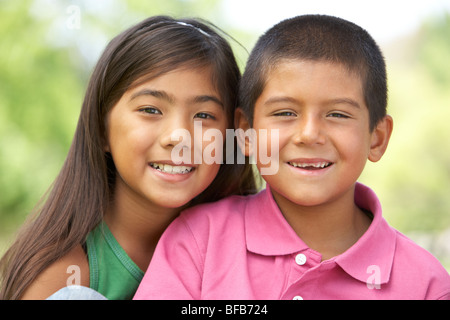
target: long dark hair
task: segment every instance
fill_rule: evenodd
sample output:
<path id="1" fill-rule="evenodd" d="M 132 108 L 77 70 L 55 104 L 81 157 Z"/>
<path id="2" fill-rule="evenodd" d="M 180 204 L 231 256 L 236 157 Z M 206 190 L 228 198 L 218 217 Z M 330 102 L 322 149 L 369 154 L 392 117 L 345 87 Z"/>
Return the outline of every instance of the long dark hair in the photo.
<path id="1" fill-rule="evenodd" d="M 213 81 L 223 101 L 228 118 L 228 125 L 232 126 L 237 100 L 240 73 L 231 48 L 218 29 L 211 24 L 204 21 L 193 19 L 176 20 L 165 16 L 150 17 L 116 36 L 108 45 L 97 63 L 90 79 L 72 144 L 62 168 L 47 195 L 36 207 L 32 216 L 22 229 L 16 240 L 0 261 L 0 299 L 18 299 L 35 278 L 49 265 L 65 255 L 76 246 L 84 243 L 87 235 L 102 219 L 107 205 L 113 194 L 116 171 L 111 155 L 103 151 L 106 139 L 105 130 L 105 119 L 109 111 L 125 92 L 133 86 L 183 66 L 194 67 L 211 66 L 213 71 Z M 238 164 L 234 165 L 222 164 L 216 178 L 206 190 L 192 201 L 190 205 L 210 201 L 214 201 L 231 194 L 248 194 L 256 191 L 252 168 L 247 164 Z"/>

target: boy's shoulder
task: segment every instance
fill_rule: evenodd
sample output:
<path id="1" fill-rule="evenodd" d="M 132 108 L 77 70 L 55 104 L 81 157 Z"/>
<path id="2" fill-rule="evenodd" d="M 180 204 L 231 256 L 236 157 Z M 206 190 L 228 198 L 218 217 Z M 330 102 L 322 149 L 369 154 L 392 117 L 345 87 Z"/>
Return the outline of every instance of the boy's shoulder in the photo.
<path id="1" fill-rule="evenodd" d="M 169 237 L 172 244 L 176 241 L 181 241 L 186 245 L 190 240 L 199 251 L 200 256 L 205 255 L 209 248 L 215 248 L 219 247 L 224 250 L 224 243 L 228 247 L 245 246 L 245 214 L 248 204 L 254 200 L 254 195 L 246 196 L 240 196 L 234 195 L 215 202 L 200 204 L 182 211 L 181 213 L 166 230 L 163 237 Z"/>
<path id="2" fill-rule="evenodd" d="M 408 237 L 399 231 L 395 229 L 396 235 L 396 254 L 398 258 L 403 260 L 405 264 L 409 264 L 410 268 L 415 269 L 421 269 L 422 271 L 429 270 L 435 270 L 438 272 L 442 271 L 446 276 L 450 277 L 448 273 L 435 256 Z"/>
<path id="3" fill-rule="evenodd" d="M 401 279 L 402 284 L 410 283 L 421 284 L 427 288 L 429 296 L 433 299 L 450 299 L 450 275 L 437 258 L 431 253 L 400 232 L 395 230 L 397 234 L 395 256 L 393 265 L 392 276 Z"/>
<path id="4" fill-rule="evenodd" d="M 432 277 L 436 276 L 447 281 L 448 286 L 450 287 L 450 277 L 448 273 L 439 261 L 429 252 L 420 246 L 408 237 L 390 225 L 382 216 L 381 204 L 373 190 L 359 183 L 356 188 L 355 199 L 362 207 L 367 209 L 374 213 L 378 216 L 378 222 L 376 230 L 381 232 L 372 233 L 371 241 L 375 241 L 379 247 L 381 245 L 383 249 L 380 251 L 378 256 L 381 257 L 389 255 L 388 251 L 392 250 L 393 264 L 393 270 L 399 272 L 404 276 L 412 277 L 417 276 L 423 279 L 427 276 Z M 373 253 L 370 250 L 368 254 Z"/>
<path id="5" fill-rule="evenodd" d="M 217 201 L 200 204 L 185 210 L 180 214 L 180 218 L 186 221 L 209 220 L 218 220 L 229 219 L 233 217 L 238 218 L 243 216 L 247 205 L 249 202 L 254 200 L 255 195 L 241 196 L 243 195 L 232 195 Z"/>
<path id="6" fill-rule="evenodd" d="M 243 231 L 245 224 L 245 219 L 246 213 L 250 208 L 254 208 L 255 203 L 258 207 L 265 195 L 265 189 L 258 193 L 244 196 L 240 195 L 232 195 L 215 202 L 205 203 L 184 210 L 176 220 L 179 223 L 185 225 L 193 234 L 202 235 L 209 234 L 213 237 L 213 234 L 227 233 L 228 236 L 232 236 L 240 230 Z"/>

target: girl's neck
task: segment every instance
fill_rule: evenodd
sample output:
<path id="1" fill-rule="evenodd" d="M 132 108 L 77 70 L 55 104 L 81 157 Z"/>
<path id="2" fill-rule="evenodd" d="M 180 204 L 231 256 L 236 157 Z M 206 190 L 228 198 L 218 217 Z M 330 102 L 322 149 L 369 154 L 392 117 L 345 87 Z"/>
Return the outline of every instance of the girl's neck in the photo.
<path id="1" fill-rule="evenodd" d="M 104 219 L 117 241 L 135 263 L 144 271 L 148 266 L 159 238 L 167 227 L 183 208 L 165 208 L 154 205 L 142 197 L 117 184 L 113 199 L 107 209 Z"/>
<path id="2" fill-rule="evenodd" d="M 296 233 L 310 248 L 318 252 L 322 255 L 322 260 L 327 260 L 344 252 L 352 246 L 363 235 L 370 225 L 371 220 L 354 202 L 354 189 L 343 197 L 335 201 L 317 206 L 304 207 L 288 201 L 278 201 L 275 199 L 279 206 L 285 218 Z"/>

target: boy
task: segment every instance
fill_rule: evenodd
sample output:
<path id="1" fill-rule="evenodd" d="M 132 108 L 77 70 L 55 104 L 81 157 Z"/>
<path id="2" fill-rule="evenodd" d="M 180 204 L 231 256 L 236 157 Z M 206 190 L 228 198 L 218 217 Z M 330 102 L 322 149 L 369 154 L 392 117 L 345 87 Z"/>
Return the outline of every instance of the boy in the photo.
<path id="1" fill-rule="evenodd" d="M 386 150 L 393 126 L 392 118 L 386 114 L 387 94 L 385 63 L 378 46 L 366 31 L 350 22 L 330 16 L 308 15 L 286 20 L 276 25 L 260 38 L 250 56 L 242 81 L 237 122 L 241 129 L 253 128 L 257 132 L 279 132 L 278 172 L 272 175 L 263 175 L 268 187 L 255 196 L 234 197 L 188 210 L 180 215 L 163 235 L 135 298 L 164 299 L 450 299 L 450 276 L 434 257 L 389 226 L 381 215 L 381 206 L 374 192 L 357 182 L 367 160 L 378 161 Z M 254 141 L 246 138 L 241 145 L 247 156 L 254 150 Z M 259 171 L 268 165 L 256 160 Z"/>

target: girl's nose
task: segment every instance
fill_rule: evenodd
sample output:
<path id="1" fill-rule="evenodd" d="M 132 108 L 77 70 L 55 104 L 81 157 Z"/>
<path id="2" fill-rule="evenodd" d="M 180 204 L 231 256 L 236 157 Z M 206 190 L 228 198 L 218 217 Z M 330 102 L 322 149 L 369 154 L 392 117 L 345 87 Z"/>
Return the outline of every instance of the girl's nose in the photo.
<path id="1" fill-rule="evenodd" d="M 187 142 L 192 142 L 191 133 L 192 129 L 191 122 L 181 116 L 175 116 L 170 119 L 167 119 L 164 128 L 162 128 L 160 133 L 159 138 L 160 145 L 164 148 L 172 148 L 181 143 L 187 144 Z"/>

